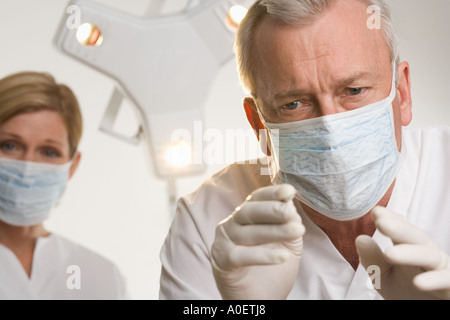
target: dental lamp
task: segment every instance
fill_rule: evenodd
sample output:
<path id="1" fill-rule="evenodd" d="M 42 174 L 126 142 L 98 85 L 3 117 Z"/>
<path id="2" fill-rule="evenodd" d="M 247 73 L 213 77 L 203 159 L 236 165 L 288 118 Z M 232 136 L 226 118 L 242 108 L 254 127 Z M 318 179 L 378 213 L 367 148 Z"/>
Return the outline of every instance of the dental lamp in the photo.
<path id="1" fill-rule="evenodd" d="M 116 85 L 100 125 L 101 130 L 126 142 L 136 144 L 143 139 L 151 157 L 156 176 L 170 180 L 183 175 L 191 175 L 203 172 L 205 166 L 202 161 L 193 161 L 192 141 L 187 139 L 174 140 L 173 134 L 174 130 L 183 129 L 187 132 L 193 132 L 195 122 L 202 121 L 202 109 L 218 70 L 233 57 L 234 27 L 239 22 L 235 20 L 235 14 L 246 15 L 241 7 L 249 7 L 254 0 L 204 0 L 190 1 L 188 8 L 179 13 L 165 16 L 154 14 L 147 17 L 135 17 L 88 0 L 73 0 L 68 3 L 67 9 L 53 42 L 59 51 L 105 74 L 115 80 Z M 114 130 L 114 123 L 125 98 L 131 101 L 138 116 L 139 130 L 135 136 L 126 136 Z M 158 0 L 156 7 L 161 7 L 162 0 Z"/>

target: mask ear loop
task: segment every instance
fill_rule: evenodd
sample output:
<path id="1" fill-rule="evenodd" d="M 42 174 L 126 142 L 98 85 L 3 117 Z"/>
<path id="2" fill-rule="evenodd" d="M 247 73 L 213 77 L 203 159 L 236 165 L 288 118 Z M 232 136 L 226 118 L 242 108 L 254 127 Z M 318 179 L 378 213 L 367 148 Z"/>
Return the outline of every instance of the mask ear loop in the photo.
<path id="1" fill-rule="evenodd" d="M 55 208 L 59 207 L 59 206 L 67 188 L 67 185 L 69 181 L 71 176 L 70 172 L 73 165 L 79 153 L 80 153 L 78 149 L 76 149 L 73 154 L 70 160 L 67 162 L 61 165 L 62 167 L 67 168 L 67 179 L 64 187 L 59 198 L 55 204 L 54 207 Z"/>
<path id="2" fill-rule="evenodd" d="M 390 102 L 393 102 L 396 96 L 397 81 L 397 77 L 396 64 L 394 61 L 392 64 L 392 70 L 393 74 L 392 77 L 391 90 L 388 98 Z"/>
<path id="3" fill-rule="evenodd" d="M 261 122 L 264 126 L 264 128 L 265 126 L 267 130 L 268 129 L 266 124 L 268 123 L 266 122 L 264 117 L 261 112 L 259 106 L 256 106 L 256 109 Z"/>
<path id="4" fill-rule="evenodd" d="M 77 157 L 79 153 L 80 153 L 78 149 L 76 149 L 73 153 L 73 154 L 71 158 L 68 162 L 70 162 L 72 165 L 73 163 Z"/>
<path id="5" fill-rule="evenodd" d="M 268 143 L 268 139 L 270 136 L 271 153 L 268 157 L 267 169 L 261 174 L 270 176 L 272 184 L 281 184 L 283 183 L 279 177 L 278 177 L 277 173 L 280 169 L 278 165 L 277 158 L 279 158 L 278 153 L 278 147 L 275 146 L 274 142 L 274 138 L 273 131 L 279 132 L 279 129 L 271 129 L 261 112 L 259 107 L 256 105 L 256 109 L 261 122 L 265 128 L 264 130 L 266 144 Z"/>

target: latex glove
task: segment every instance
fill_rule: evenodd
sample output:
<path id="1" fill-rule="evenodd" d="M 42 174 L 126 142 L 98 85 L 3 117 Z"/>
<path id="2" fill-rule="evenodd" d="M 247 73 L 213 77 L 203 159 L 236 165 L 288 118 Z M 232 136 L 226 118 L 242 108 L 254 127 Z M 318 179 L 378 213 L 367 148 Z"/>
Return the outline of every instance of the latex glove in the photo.
<path id="1" fill-rule="evenodd" d="M 389 248 L 383 253 L 374 240 L 367 236 L 359 236 L 356 240 L 356 245 L 361 263 L 366 270 L 371 266 L 379 266 L 380 282 L 379 289 L 376 288 L 384 299 L 450 299 L 450 275 L 449 256 L 435 244 L 429 238 L 423 231 L 409 222 L 405 217 L 381 207 L 376 207 L 372 212 L 373 219 L 380 232 L 392 239 L 394 246 Z"/>
<path id="2" fill-rule="evenodd" d="M 293 203 L 295 189 L 289 185 L 277 185 L 262 188 L 255 191 L 226 219 L 217 226 L 214 240 L 211 250 L 211 259 L 213 271 L 217 286 L 224 299 L 285 299 L 288 295 L 292 288 L 297 274 L 303 245 L 302 237 L 305 230 L 300 217 Z"/>

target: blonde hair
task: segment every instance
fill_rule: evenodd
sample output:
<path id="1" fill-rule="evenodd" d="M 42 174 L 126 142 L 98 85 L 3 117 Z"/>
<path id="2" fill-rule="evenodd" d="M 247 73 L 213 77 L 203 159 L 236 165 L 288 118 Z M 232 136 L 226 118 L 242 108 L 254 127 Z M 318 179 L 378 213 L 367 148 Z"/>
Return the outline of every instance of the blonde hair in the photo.
<path id="1" fill-rule="evenodd" d="M 42 110 L 51 110 L 57 112 L 61 117 L 66 127 L 68 134 L 69 145 L 71 156 L 75 154 L 82 135 L 82 114 L 76 97 L 70 88 L 63 84 L 58 84 L 50 74 L 35 72 L 22 72 L 10 75 L 0 80 L 0 125 L 1 125 L 15 116 L 23 113 L 34 112 Z"/>
<path id="2" fill-rule="evenodd" d="M 289 25 L 304 25 L 320 15 L 333 3 L 337 0 L 257 0 L 249 10 L 245 18 L 240 23 L 237 34 L 235 44 L 235 51 L 237 60 L 240 79 L 243 86 L 253 95 L 255 95 L 255 82 L 253 78 L 255 67 L 253 61 L 252 51 L 254 34 L 257 26 L 264 16 L 270 15 L 283 22 Z M 360 0 L 369 5 L 376 5 L 380 10 L 380 19 L 382 23 L 383 34 L 391 52 L 391 62 L 398 65 L 399 61 L 399 50 L 396 35 L 389 8 L 384 0 Z"/>

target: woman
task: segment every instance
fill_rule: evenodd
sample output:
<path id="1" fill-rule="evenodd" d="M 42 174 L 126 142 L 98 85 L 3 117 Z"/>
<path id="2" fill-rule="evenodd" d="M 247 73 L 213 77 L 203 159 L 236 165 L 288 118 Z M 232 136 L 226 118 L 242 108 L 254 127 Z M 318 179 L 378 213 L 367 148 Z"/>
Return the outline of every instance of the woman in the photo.
<path id="1" fill-rule="evenodd" d="M 0 284 L 0 299 L 121 299 L 127 297 L 125 286 L 118 269 L 108 260 L 89 250 L 45 229 L 43 223 L 63 194 L 67 181 L 74 175 L 80 160 L 80 153 L 76 150 L 82 134 L 82 117 L 76 97 L 67 86 L 56 83 L 52 76 L 44 73 L 23 72 L 12 75 L 0 80 Z"/>

